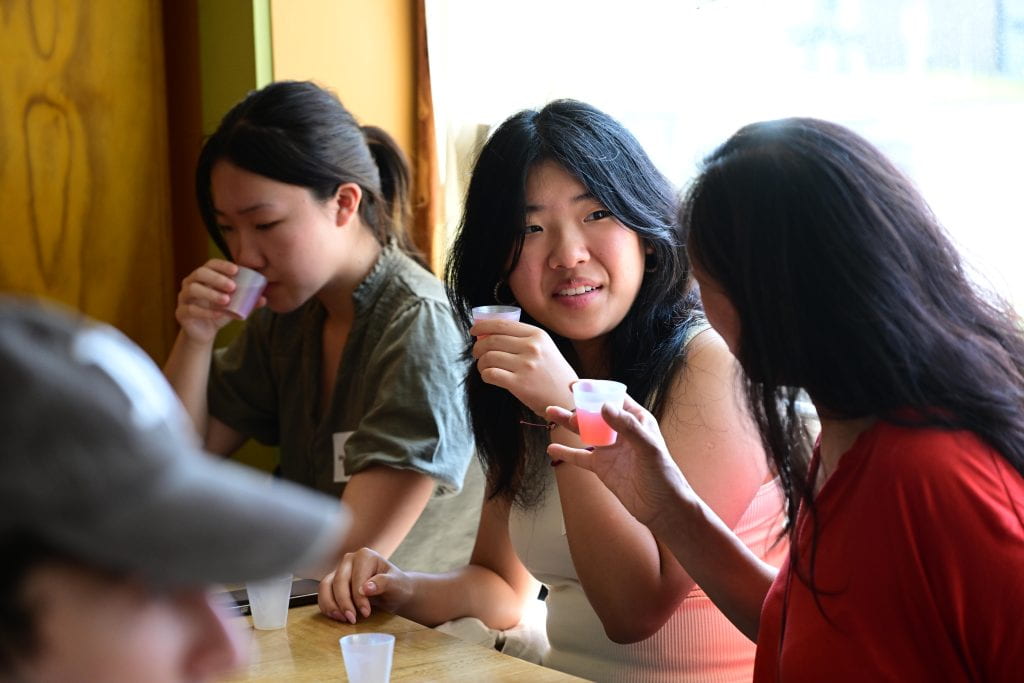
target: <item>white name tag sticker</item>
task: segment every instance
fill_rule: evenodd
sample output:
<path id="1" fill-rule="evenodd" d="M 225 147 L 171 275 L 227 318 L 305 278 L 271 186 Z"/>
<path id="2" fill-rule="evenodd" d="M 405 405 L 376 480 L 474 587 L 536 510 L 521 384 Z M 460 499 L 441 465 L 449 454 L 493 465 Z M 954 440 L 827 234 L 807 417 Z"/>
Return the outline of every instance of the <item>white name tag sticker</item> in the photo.
<path id="1" fill-rule="evenodd" d="M 334 483 L 345 483 L 350 479 L 350 475 L 346 473 L 344 460 L 345 456 L 345 451 L 344 447 L 347 441 L 354 432 L 351 431 L 347 432 L 337 432 L 332 435 L 334 460 Z"/>

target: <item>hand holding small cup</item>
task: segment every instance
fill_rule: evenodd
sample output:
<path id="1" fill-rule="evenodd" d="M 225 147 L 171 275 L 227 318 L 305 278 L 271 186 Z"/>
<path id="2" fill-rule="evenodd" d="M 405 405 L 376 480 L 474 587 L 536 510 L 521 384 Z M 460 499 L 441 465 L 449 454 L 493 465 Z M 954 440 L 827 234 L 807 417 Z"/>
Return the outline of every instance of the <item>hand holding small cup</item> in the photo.
<path id="1" fill-rule="evenodd" d="M 247 316 L 255 306 L 263 302 L 262 293 L 267 281 L 260 273 L 222 259 L 211 259 L 187 276 L 183 281 L 179 292 L 175 316 L 187 338 L 192 342 L 212 343 L 218 331 L 233 319 L 241 319 Z"/>
<path id="2" fill-rule="evenodd" d="M 474 324 L 483 320 L 507 320 L 518 322 L 521 318 L 521 309 L 515 306 L 497 305 L 488 305 L 475 307 L 471 309 L 472 316 Z M 483 339 L 489 335 L 481 334 L 476 338 Z"/>
<path id="3" fill-rule="evenodd" d="M 247 318 L 259 301 L 267 282 L 266 278 L 259 272 L 239 265 L 237 272 L 233 278 L 236 288 L 232 294 L 229 302 L 225 308 L 227 312 L 237 319 L 243 320 Z"/>
<path id="4" fill-rule="evenodd" d="M 547 451 L 550 457 L 593 472 L 620 501 L 626 509 L 642 523 L 648 524 L 660 518 L 667 506 L 676 505 L 681 497 L 695 495 L 669 452 L 656 419 L 626 394 L 621 409 L 610 403 L 601 405 L 600 416 L 617 435 L 612 445 L 587 449 L 575 448 L 558 443 L 549 444 Z M 552 405 L 544 412 L 547 419 L 571 431 L 579 430 L 579 409 L 574 413 Z"/>
<path id="5" fill-rule="evenodd" d="M 575 382 L 572 387 L 580 438 L 586 444 L 592 446 L 608 446 L 616 441 L 616 431 L 602 418 L 601 409 L 605 403 L 621 409 L 626 393 L 626 384 L 608 380 L 581 379 Z"/>

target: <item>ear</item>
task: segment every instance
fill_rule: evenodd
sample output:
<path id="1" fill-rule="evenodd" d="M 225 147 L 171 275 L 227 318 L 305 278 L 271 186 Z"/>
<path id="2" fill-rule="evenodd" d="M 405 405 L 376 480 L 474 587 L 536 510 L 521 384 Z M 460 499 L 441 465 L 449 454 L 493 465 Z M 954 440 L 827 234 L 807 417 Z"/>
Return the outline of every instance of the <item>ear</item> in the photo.
<path id="1" fill-rule="evenodd" d="M 654 253 L 654 249 L 652 245 L 649 243 L 645 243 L 644 252 L 645 254 L 650 255 Z"/>
<path id="2" fill-rule="evenodd" d="M 362 197 L 362 189 L 357 183 L 343 183 L 338 188 L 334 196 L 331 201 L 337 209 L 335 220 L 337 227 L 347 227 L 358 216 Z"/>

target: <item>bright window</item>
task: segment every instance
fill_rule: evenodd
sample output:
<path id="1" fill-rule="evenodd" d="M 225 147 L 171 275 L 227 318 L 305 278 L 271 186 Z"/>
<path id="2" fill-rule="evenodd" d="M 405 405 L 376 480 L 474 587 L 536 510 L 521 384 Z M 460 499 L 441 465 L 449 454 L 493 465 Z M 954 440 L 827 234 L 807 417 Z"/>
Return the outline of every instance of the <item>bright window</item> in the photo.
<path id="1" fill-rule="evenodd" d="M 444 181 L 451 200 L 457 204 L 473 146 L 487 130 L 515 111 L 561 97 L 584 99 L 616 116 L 635 133 L 664 172 L 681 188 L 693 175 L 698 161 L 740 126 L 754 120 L 800 115 L 830 119 L 852 127 L 885 150 L 912 177 L 985 283 L 1019 305 L 1024 304 L 1024 268 L 1020 262 L 1024 239 L 1024 170 L 1024 0 L 554 0 L 428 0 L 431 65 L 442 150 L 448 154 Z M 448 205 L 448 225 L 457 221 L 457 206 Z"/>

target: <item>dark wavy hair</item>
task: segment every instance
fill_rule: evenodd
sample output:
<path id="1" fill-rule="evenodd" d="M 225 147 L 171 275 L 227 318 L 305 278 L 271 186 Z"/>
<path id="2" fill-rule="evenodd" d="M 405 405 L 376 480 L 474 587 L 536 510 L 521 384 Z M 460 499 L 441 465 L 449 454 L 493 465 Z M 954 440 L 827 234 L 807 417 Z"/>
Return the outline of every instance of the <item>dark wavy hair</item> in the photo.
<path id="1" fill-rule="evenodd" d="M 642 285 L 624 320 L 608 336 L 609 377 L 627 384 L 630 394 L 658 415 L 662 412 L 663 392 L 683 358 L 687 328 L 699 314 L 699 300 L 692 288 L 685 246 L 677 219 L 678 195 L 663 175 L 658 171 L 635 138 L 616 120 L 586 103 L 559 99 L 538 110 L 521 110 L 496 129 L 480 151 L 471 176 L 463 216 L 447 260 L 446 281 L 452 306 L 465 330 L 471 326 L 471 307 L 495 301 L 496 285 L 503 299 L 508 297 L 507 276 L 516 267 L 522 247 L 525 222 L 525 186 L 529 171 L 544 161 L 555 162 L 576 178 L 650 249 Z M 474 364 L 467 372 L 466 389 L 478 451 L 487 474 L 490 497 L 503 497 L 524 508 L 535 504 L 542 489 L 546 436 L 541 430 L 519 425 L 521 418 L 535 423 L 538 419 L 507 390 L 484 383 Z M 568 361 L 576 358 L 569 341 L 547 330 Z M 523 321 L 538 325 L 524 310 Z"/>
<path id="2" fill-rule="evenodd" d="M 1009 305 L 971 282 L 957 252 L 916 188 L 881 152 L 857 134 L 837 124 L 803 117 L 746 125 L 710 155 L 684 199 L 681 214 L 693 262 L 721 285 L 741 321 L 737 355 L 746 375 L 748 401 L 786 492 L 790 535 L 794 534 L 797 507 L 802 499 L 817 523 L 794 404 L 797 389 L 805 389 L 823 416 L 846 418 L 873 417 L 902 425 L 971 430 L 1024 475 L 1024 342 L 1018 317 Z"/>
<path id="3" fill-rule="evenodd" d="M 230 258 L 231 254 L 219 229 L 214 211 L 210 180 L 212 168 L 219 160 L 226 160 L 243 169 L 280 182 L 305 187 L 321 202 L 331 198 L 342 183 L 356 183 L 364 193 L 358 213 L 382 245 L 393 239 L 407 254 L 426 265 L 407 232 L 410 214 L 411 172 L 407 159 L 391 136 L 379 127 L 360 125 L 334 94 L 311 82 L 280 81 L 251 92 L 225 115 L 217 129 L 204 143 L 197 165 L 195 182 L 199 209 L 210 236 L 224 254 Z"/>

